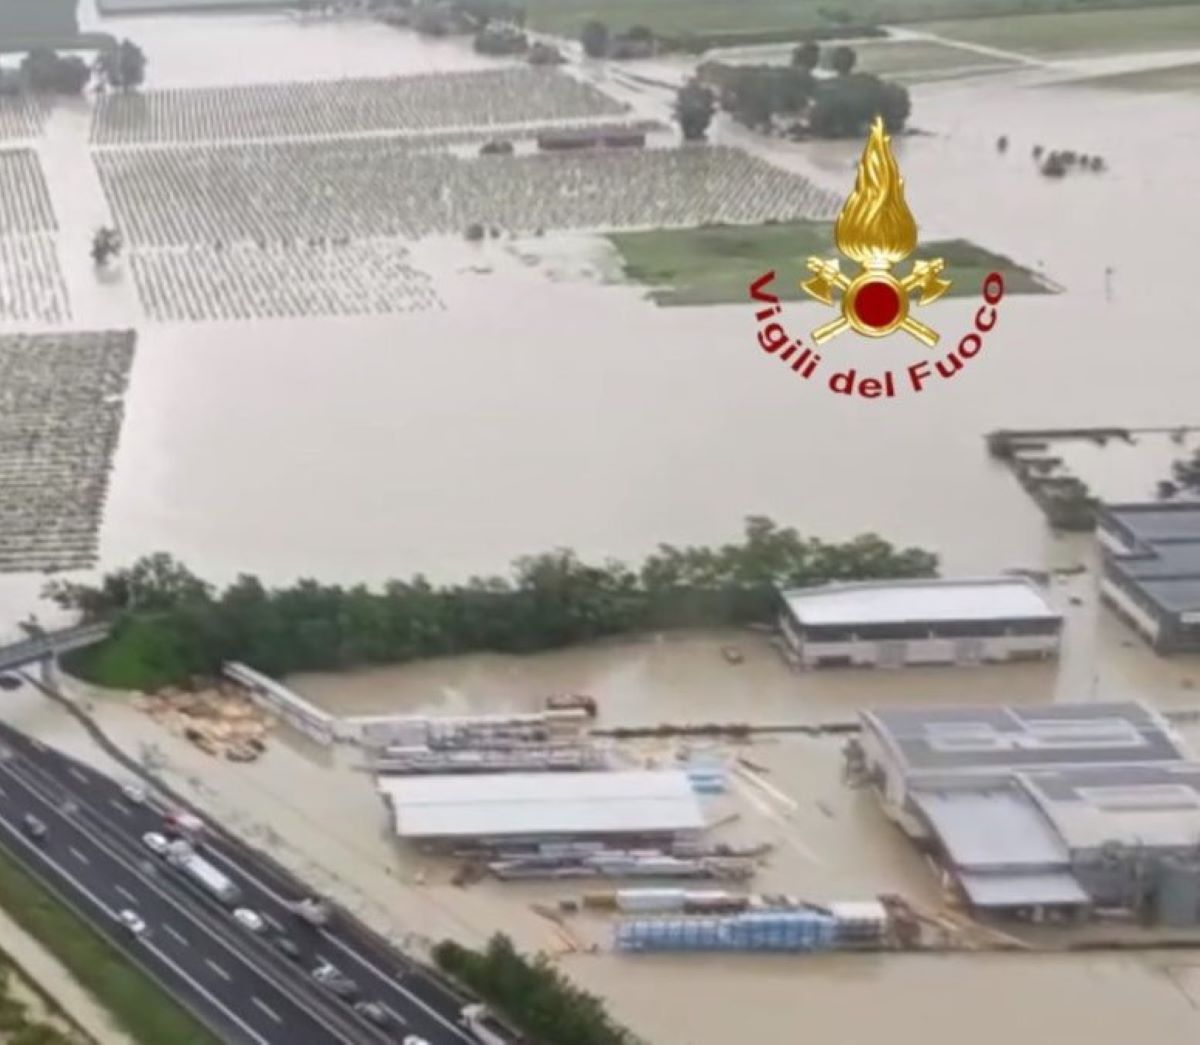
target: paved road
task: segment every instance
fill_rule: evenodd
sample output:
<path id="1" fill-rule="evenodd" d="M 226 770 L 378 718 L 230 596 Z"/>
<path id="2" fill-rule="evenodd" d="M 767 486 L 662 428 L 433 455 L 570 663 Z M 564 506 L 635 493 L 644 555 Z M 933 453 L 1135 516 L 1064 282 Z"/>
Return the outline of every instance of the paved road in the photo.
<path id="1" fill-rule="evenodd" d="M 288 936 L 302 949 L 302 960 L 293 966 L 264 940 L 242 931 L 215 901 L 172 879 L 176 872 L 152 857 L 141 839 L 144 833 L 161 829 L 164 806 L 153 796 L 143 803 L 130 802 L 118 781 L 0 723 L 0 743 L 15 753 L 8 766 L 32 778 L 56 802 L 74 803 L 103 836 L 107 845 L 122 852 L 126 861 L 156 867 L 159 880 L 185 904 L 196 909 L 227 932 L 240 933 L 254 967 L 276 966 L 285 986 L 289 979 L 310 997 L 316 989 L 306 971 L 323 961 L 336 966 L 359 986 L 363 999 L 379 1002 L 389 1013 L 390 1025 L 384 1032 L 367 1024 L 340 1003 L 346 1014 L 360 1024 L 345 1040 L 361 1045 L 371 1042 L 399 1042 L 408 1034 L 418 1034 L 432 1045 L 474 1045 L 475 1039 L 457 1023 L 462 1001 L 431 976 L 361 927 L 340 918 L 323 928 L 312 927 L 295 916 L 287 906 L 304 895 L 299 884 L 235 840 L 215 830 L 209 832 L 203 854 L 232 878 L 243 891 L 243 904 L 257 910 L 274 930 Z M 269 1045 L 339 1040 L 335 1038 L 291 1037 L 287 1028 L 279 1024 L 267 1028 Z M 224 984 L 241 997 L 241 1010 L 247 1009 L 246 986 L 235 976 Z M 255 950 L 266 951 L 255 959 Z"/>
<path id="2" fill-rule="evenodd" d="M 230 1041 L 269 1045 L 293 1041 L 307 1045 L 338 1045 L 353 1039 L 325 1025 L 310 1012 L 301 995 L 281 985 L 244 952 L 239 939 L 216 928 L 206 911 L 199 913 L 151 861 L 126 856 L 81 809 L 73 809 L 48 794 L 19 757 L 0 758 L 0 839 L 26 866 L 109 933 L 123 940 L 124 948 L 184 1002 L 217 1022 Z M 127 932 L 116 918 L 121 909 L 133 909 L 150 927 L 146 936 L 138 938 Z M 34 814 L 48 826 L 48 835 L 39 842 L 27 838 L 21 823 L 24 814 Z"/>

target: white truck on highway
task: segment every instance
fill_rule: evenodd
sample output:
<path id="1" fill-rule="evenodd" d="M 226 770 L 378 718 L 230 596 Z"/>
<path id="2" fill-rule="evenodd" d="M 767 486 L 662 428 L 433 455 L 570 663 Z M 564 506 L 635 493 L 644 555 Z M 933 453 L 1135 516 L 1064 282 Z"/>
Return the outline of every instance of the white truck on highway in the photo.
<path id="1" fill-rule="evenodd" d="M 181 851 L 168 857 L 170 863 L 197 885 L 216 899 L 227 906 L 235 905 L 241 898 L 241 891 L 231 879 L 207 860 L 191 851 L 185 852 Z"/>

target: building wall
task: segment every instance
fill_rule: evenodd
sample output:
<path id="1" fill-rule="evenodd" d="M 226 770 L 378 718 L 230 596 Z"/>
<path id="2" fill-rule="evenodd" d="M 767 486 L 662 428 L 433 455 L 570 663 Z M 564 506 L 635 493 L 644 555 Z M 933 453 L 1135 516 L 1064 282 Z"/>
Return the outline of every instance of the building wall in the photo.
<path id="1" fill-rule="evenodd" d="M 900 640 L 875 640 L 855 638 L 849 641 L 826 642 L 798 641 L 794 631 L 785 630 L 785 636 L 802 665 L 807 668 L 841 666 L 897 667 L 909 664 L 952 664 L 965 665 L 1021 659 L 1043 659 L 1057 656 L 1060 644 L 1060 635 L 1023 635 L 979 637 L 963 636 Z"/>
<path id="2" fill-rule="evenodd" d="M 1158 649 L 1162 628 L 1161 621 L 1150 609 L 1141 604 L 1130 590 L 1114 574 L 1106 573 L 1100 580 L 1100 592 L 1102 599 L 1110 605 L 1153 645 Z"/>
<path id="3" fill-rule="evenodd" d="M 0 38 L 34 38 L 38 37 L 57 38 L 69 37 L 78 35 L 77 0 L 0 0 Z"/>

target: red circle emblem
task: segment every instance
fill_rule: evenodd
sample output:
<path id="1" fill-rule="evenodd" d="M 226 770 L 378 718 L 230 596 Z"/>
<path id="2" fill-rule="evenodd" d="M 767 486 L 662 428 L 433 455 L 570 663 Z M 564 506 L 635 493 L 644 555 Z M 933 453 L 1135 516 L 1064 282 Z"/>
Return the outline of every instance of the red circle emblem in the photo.
<path id="1" fill-rule="evenodd" d="M 871 280 L 861 285 L 854 297 L 853 305 L 855 315 L 864 326 L 881 330 L 890 326 L 900 315 L 902 304 L 898 291 L 891 283 L 880 280 Z"/>

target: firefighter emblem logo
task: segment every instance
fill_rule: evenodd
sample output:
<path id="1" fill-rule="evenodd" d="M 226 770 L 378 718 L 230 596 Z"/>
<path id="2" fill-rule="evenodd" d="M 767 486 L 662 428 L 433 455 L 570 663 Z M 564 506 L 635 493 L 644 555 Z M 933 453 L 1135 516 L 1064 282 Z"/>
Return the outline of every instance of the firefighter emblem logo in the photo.
<path id="1" fill-rule="evenodd" d="M 916 260 L 908 274 L 899 278 L 892 270 L 917 249 L 917 224 L 904 198 L 904 184 L 881 118 L 876 118 L 858 165 L 856 183 L 835 224 L 834 239 L 839 254 L 860 266 L 857 274 L 843 274 L 839 261 L 810 257 L 806 265 L 812 276 L 800 284 L 803 292 L 826 305 L 840 305 L 840 316 L 811 332 L 813 341 L 818 346 L 848 329 L 870 338 L 882 338 L 900 329 L 931 348 L 938 342 L 939 334 L 909 313 L 913 304 L 925 306 L 941 298 L 951 287 L 950 281 L 942 278 L 944 259 Z"/>

